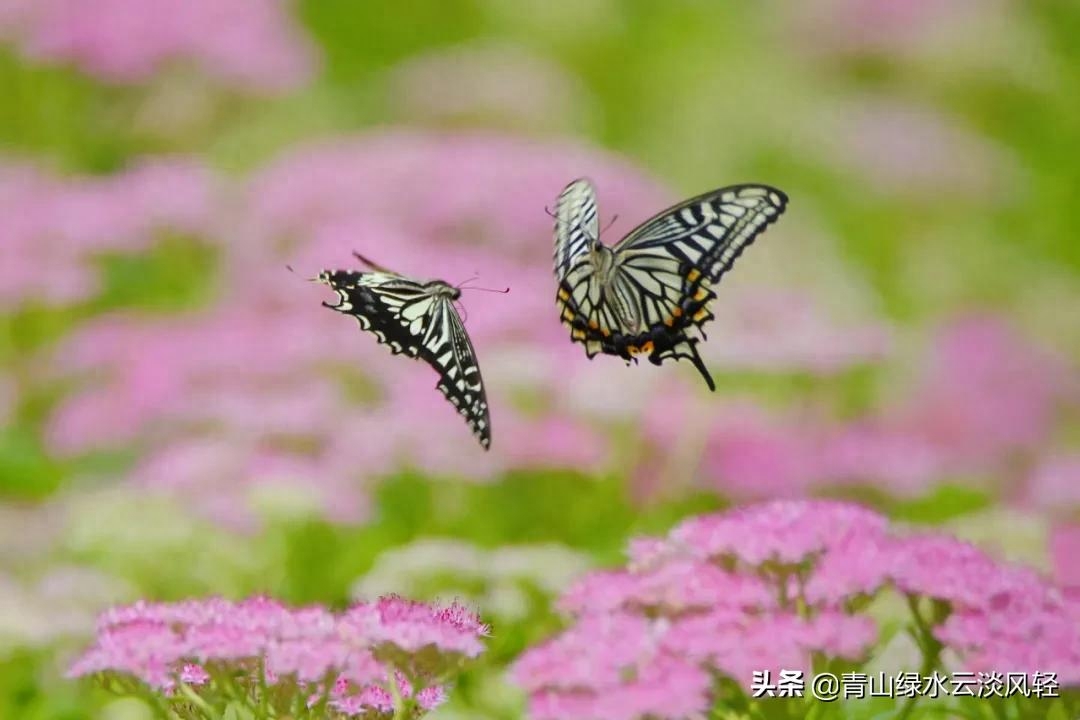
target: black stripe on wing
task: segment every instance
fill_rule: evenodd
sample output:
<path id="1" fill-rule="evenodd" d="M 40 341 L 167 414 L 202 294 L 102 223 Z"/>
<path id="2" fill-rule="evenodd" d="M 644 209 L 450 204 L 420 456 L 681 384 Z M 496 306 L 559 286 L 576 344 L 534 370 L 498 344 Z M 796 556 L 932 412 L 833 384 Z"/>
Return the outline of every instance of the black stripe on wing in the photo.
<path id="1" fill-rule="evenodd" d="M 440 299 L 446 332 L 442 337 L 442 345 L 428 354 L 427 345 L 423 349 L 423 357 L 440 371 L 440 381 L 437 387 L 464 417 L 483 447 L 489 450 L 491 442 L 491 433 L 489 409 L 482 378 L 473 347 L 460 318 L 449 299 Z"/>
<path id="2" fill-rule="evenodd" d="M 579 208 L 576 213 L 559 211 L 556 228 L 556 276 L 559 281 L 557 296 L 562 322 L 570 328 L 572 340 L 583 344 L 589 358 L 601 352 L 632 360 L 645 355 L 655 365 L 667 359 L 690 359 L 712 390 L 715 386 L 695 347 L 705 336 L 704 325 L 714 318 L 708 306 L 716 296 L 713 286 L 760 233 L 783 213 L 789 200 L 785 193 L 771 186 L 752 184 L 729 186 L 705 193 L 664 210 L 634 229 L 608 251 L 605 247 L 594 248 L 598 253 L 566 255 L 576 224 L 559 222 L 563 218 L 582 218 L 587 207 L 595 220 L 595 199 L 591 185 L 580 180 L 570 184 L 559 198 L 560 207 Z M 596 272 L 594 254 L 603 255 L 614 252 L 613 271 Z M 560 257 L 566 257 L 566 266 L 559 266 Z"/>
<path id="3" fill-rule="evenodd" d="M 555 227 L 554 270 L 559 281 L 564 280 L 576 258 L 587 252 L 591 245 L 598 240 L 599 228 L 595 192 L 589 180 L 582 178 L 569 183 L 560 194 L 556 202 Z"/>
<path id="4" fill-rule="evenodd" d="M 489 449 L 491 440 L 489 410 L 474 350 L 453 304 L 454 288 L 442 282 L 419 283 L 392 273 L 372 272 L 324 271 L 318 278 L 338 294 L 339 304 L 323 303 L 327 307 L 355 318 L 362 329 L 375 334 L 379 343 L 388 346 L 392 353 L 422 359 L 440 374 L 437 387 L 465 419 L 483 447 Z"/>
<path id="5" fill-rule="evenodd" d="M 771 186 L 756 184 L 742 184 L 721 188 L 692 198 L 665 210 L 638 226 L 613 247 L 617 254 L 634 255 L 651 251 L 668 254 L 703 273 L 715 284 L 748 246 L 785 211 L 788 201 L 787 194 Z"/>

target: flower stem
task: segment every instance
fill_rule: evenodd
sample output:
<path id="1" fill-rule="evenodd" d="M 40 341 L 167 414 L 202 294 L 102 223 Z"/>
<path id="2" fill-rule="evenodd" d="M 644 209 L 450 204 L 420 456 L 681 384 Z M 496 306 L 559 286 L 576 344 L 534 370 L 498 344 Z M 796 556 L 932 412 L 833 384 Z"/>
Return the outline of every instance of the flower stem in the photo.
<path id="1" fill-rule="evenodd" d="M 265 673 L 265 659 L 261 655 L 258 660 L 257 665 L 259 704 L 259 718 L 270 718 L 268 690 Z"/>
<path id="2" fill-rule="evenodd" d="M 199 709 L 204 715 L 204 717 L 214 720 L 220 720 L 220 714 L 215 710 L 186 683 L 180 682 L 177 686 L 179 690 L 184 697 Z"/>
<path id="3" fill-rule="evenodd" d="M 393 699 L 394 707 L 394 714 L 392 720 L 406 720 L 408 707 L 405 699 L 398 684 L 396 674 L 392 669 L 388 674 L 390 675 L 390 691 Z"/>
<path id="4" fill-rule="evenodd" d="M 912 634 L 921 651 L 923 660 L 920 672 L 921 678 L 928 675 L 940 664 L 940 655 L 943 648 L 942 644 L 933 634 L 933 630 L 923 617 L 919 610 L 917 596 L 905 592 L 905 599 L 913 617 Z M 905 720 L 911 715 L 920 695 L 917 693 L 908 698 L 900 712 L 897 716 L 897 720 Z"/>

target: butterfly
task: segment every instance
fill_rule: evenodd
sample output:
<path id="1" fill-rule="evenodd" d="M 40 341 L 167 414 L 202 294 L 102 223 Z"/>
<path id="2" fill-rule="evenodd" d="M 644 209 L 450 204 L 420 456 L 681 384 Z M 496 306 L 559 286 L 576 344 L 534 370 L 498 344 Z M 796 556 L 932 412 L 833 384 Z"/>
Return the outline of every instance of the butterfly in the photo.
<path id="1" fill-rule="evenodd" d="M 558 198 L 555 213 L 554 273 L 558 284 L 557 299 L 563 324 L 571 330 L 571 340 L 584 344 L 589 359 L 602 352 L 631 361 L 645 355 L 654 366 L 668 359 L 689 359 L 704 378 L 710 390 L 716 390 L 714 382 L 697 351 L 697 342 L 707 339 L 702 326 L 714 317 L 708 306 L 716 296 L 713 287 L 749 244 L 784 212 L 788 199 L 782 191 L 766 185 L 742 184 L 717 189 L 679 203 L 648 219 L 610 247 L 600 242 L 595 191 L 590 181 L 583 177 L 568 184 Z"/>
<path id="2" fill-rule="evenodd" d="M 370 272 L 323 270 L 313 280 L 328 285 L 338 296 L 338 304 L 323 302 L 324 306 L 355 318 L 363 330 L 374 333 L 379 343 L 389 346 L 392 353 L 422 359 L 440 373 L 437 387 L 464 418 L 484 449 L 491 449 L 491 422 L 486 394 L 474 349 L 454 304 L 461 296 L 461 289 L 440 280 L 417 281 L 382 267 L 355 252 L 356 258 L 371 268 Z"/>

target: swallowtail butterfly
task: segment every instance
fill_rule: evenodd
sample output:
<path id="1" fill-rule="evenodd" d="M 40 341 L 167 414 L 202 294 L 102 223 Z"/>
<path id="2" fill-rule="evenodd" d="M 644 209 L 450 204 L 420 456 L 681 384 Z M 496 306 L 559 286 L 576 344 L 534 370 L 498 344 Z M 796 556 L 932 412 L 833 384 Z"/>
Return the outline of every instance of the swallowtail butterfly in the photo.
<path id="1" fill-rule="evenodd" d="M 653 216 L 610 247 L 599 241 L 598 215 L 595 192 L 590 180 L 582 178 L 570 183 L 559 196 L 553 216 L 555 220 L 554 272 L 558 283 L 557 296 L 562 322 L 570 328 L 572 341 L 583 343 L 589 359 L 600 353 L 618 356 L 630 363 L 645 355 L 654 366 L 669 358 L 691 360 L 712 391 L 716 386 L 698 353 L 696 343 L 707 338 L 702 326 L 714 317 L 708 308 L 715 295 L 713 287 L 748 245 L 784 211 L 789 198 L 781 191 L 766 185 L 744 184 L 721 188 L 684 201 Z"/>
<path id="2" fill-rule="evenodd" d="M 461 289 L 440 280 L 416 281 L 384 268 L 355 253 L 356 258 L 370 267 L 370 272 L 324 270 L 314 279 L 329 286 L 338 296 L 338 304 L 322 303 L 327 307 L 356 318 L 362 330 L 374 333 L 379 343 L 387 345 L 393 353 L 421 359 L 431 365 L 439 374 L 438 388 L 465 419 L 485 451 L 491 447 L 491 425 L 487 398 L 474 349 L 453 303 L 461 296 Z"/>

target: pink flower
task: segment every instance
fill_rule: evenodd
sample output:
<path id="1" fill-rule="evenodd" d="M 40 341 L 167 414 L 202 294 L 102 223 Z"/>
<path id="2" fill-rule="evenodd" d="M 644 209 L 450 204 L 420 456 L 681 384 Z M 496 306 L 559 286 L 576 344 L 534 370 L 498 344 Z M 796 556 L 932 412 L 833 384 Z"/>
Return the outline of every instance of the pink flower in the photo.
<path id="1" fill-rule="evenodd" d="M 1032 345 L 1008 326 L 990 317 L 967 317 L 946 326 L 938 333 L 927 374 L 917 389 L 913 403 L 901 413 L 903 424 L 931 438 L 961 467 L 979 469 L 992 464 L 1007 453 L 1033 449 L 1046 439 L 1055 420 L 1059 399 L 1067 388 L 1067 377 L 1059 359 Z"/>
<path id="2" fill-rule="evenodd" d="M 905 56 L 915 54 L 936 39 L 956 42 L 960 33 L 980 26 L 980 19 L 987 16 L 992 17 L 1001 6 L 997 3 L 974 2 L 970 0 L 960 0 L 947 3 L 913 2 L 906 0 L 816 0 L 807 4 L 792 7 L 792 36 L 802 42 L 810 41 L 816 49 L 844 55 L 877 54 Z"/>
<path id="3" fill-rule="evenodd" d="M 950 616 L 935 633 L 939 639 L 960 653 L 965 665 L 973 670 L 983 671 L 1041 673 L 1054 671 L 1061 686 L 1080 686 L 1080 617 L 1061 601 L 1047 603 L 1034 607 L 1021 603 L 1000 604 L 991 610 L 962 610 Z"/>
<path id="4" fill-rule="evenodd" d="M 365 221 L 379 221 L 388 229 L 406 233 L 413 241 L 432 248 L 499 247 L 505 256 L 540 265 L 531 275 L 551 288 L 550 267 L 551 219 L 543 211 L 567 182 L 587 170 L 601 189 L 603 215 L 618 213 L 625 228 L 649 216 L 652 209 L 672 197 L 622 160 L 572 143 L 531 141 L 490 133 L 451 135 L 393 132 L 317 143 L 291 151 L 260 173 L 249 186 L 248 238 L 285 238 L 302 231 L 304 238 L 318 235 L 318 229 Z M 348 258 L 355 237 L 341 239 L 339 257 Z M 400 190 L 409 188 L 407 200 Z"/>
<path id="5" fill-rule="evenodd" d="M 888 492 L 901 496 L 917 496 L 925 492 L 948 474 L 947 456 L 931 439 L 921 434 L 890 427 L 882 423 L 869 422 L 839 428 L 825 439 L 821 451 L 819 473 L 822 484 L 854 484 L 885 488 Z"/>
<path id="6" fill-rule="evenodd" d="M 526 651 L 512 667 L 512 680 L 530 694 L 530 707 L 542 717 L 641 718 L 653 711 L 635 701 L 630 688 L 654 666 L 670 666 L 722 675 L 749 689 L 756 671 L 810 670 L 814 658 L 834 658 L 858 664 L 869 660 L 880 639 L 877 622 L 854 601 L 889 586 L 911 596 L 921 615 L 912 622 L 931 624 L 931 632 L 973 670 L 1060 668 L 1067 679 L 1080 667 L 1080 601 L 1049 584 L 1034 571 L 997 562 L 972 546 L 941 534 L 903 536 L 891 531 L 883 517 L 852 504 L 823 501 L 776 501 L 686 520 L 663 539 L 640 538 L 631 544 L 629 569 L 600 572 L 584 577 L 564 594 L 559 606 L 578 617 L 563 633 Z M 710 686 L 689 694 L 683 713 L 694 714 L 693 702 L 713 703 Z M 927 599 L 943 601 L 927 614 Z"/>
<path id="7" fill-rule="evenodd" d="M 1080 523 L 1058 525 L 1052 529 L 1050 544 L 1050 553 L 1056 581 L 1063 587 L 1080 591 L 1080 566 L 1075 559 L 1080 556 Z"/>
<path id="8" fill-rule="evenodd" d="M 70 304 L 91 298 L 99 289 L 96 269 L 89 262 L 96 255 L 112 252 L 133 253 L 151 248 L 163 230 L 205 238 L 213 234 L 216 204 L 212 193 L 216 183 L 210 172 L 195 161 L 178 158 L 162 157 L 136 161 L 124 171 L 105 177 L 83 178 L 58 178 L 30 165 L 0 166 L 0 213 L 6 218 L 0 229 L 0 240 L 11 253 L 0 271 L 0 307 L 14 307 L 33 301 L 51 304 Z"/>
<path id="9" fill-rule="evenodd" d="M 642 618 L 620 613 L 586 616 L 573 628 L 554 640 L 527 651 L 513 666 L 512 675 L 516 683 L 534 692 L 530 702 L 531 715 L 538 718 L 598 718 L 681 717 L 689 713 L 702 711 L 707 707 L 708 675 L 695 665 L 665 653 L 659 648 L 664 628 Z"/>
<path id="10" fill-rule="evenodd" d="M 593 713 L 590 717 L 644 717 L 647 711 L 632 703 L 603 704 L 602 696 L 625 697 L 629 678 L 640 677 L 640 667 L 664 659 L 681 667 L 723 673 L 748 687 L 754 670 L 808 668 L 811 652 L 858 661 L 878 640 L 877 626 L 868 618 L 825 609 L 812 609 L 806 618 L 779 606 L 791 603 L 800 591 L 796 583 L 763 573 L 760 567 L 765 561 L 814 564 L 853 538 L 884 538 L 885 519 L 855 506 L 828 502 L 775 502 L 690 520 L 674 529 L 664 541 L 640 539 L 630 545 L 633 561 L 629 570 L 595 572 L 574 584 L 559 601 L 562 609 L 579 616 L 575 625 L 557 637 L 525 653 L 513 667 L 513 680 L 532 693 L 531 706 L 540 713 L 571 712 Z M 779 555 L 772 551 L 782 540 L 795 543 L 795 552 Z M 732 570 L 726 563 L 733 556 L 747 563 Z M 745 544 L 764 539 L 766 548 Z"/>
<path id="11" fill-rule="evenodd" d="M 869 617 L 853 615 L 832 611 L 818 613 L 809 619 L 802 622 L 796 636 L 800 645 L 809 650 L 823 653 L 829 656 L 854 660 L 862 659 L 878 641 L 878 629 L 875 622 Z"/>
<path id="12" fill-rule="evenodd" d="M 804 669 L 809 667 L 809 651 L 797 640 L 802 621 L 788 613 L 770 614 L 758 617 L 721 610 L 692 616 L 676 621 L 664 639 L 664 646 L 677 655 L 706 665 L 728 676 L 744 687 L 749 686 L 754 670 L 770 670 L 775 675 L 781 669 Z"/>
<path id="13" fill-rule="evenodd" d="M 515 45 L 476 43 L 445 49 L 441 48 L 410 58 L 390 71 L 387 81 L 390 89 L 390 102 L 403 117 L 422 121 L 442 123 L 456 120 L 481 118 L 491 124 L 526 130 L 573 130 L 589 100 L 578 79 L 544 57 L 532 54 Z"/>
<path id="14" fill-rule="evenodd" d="M 877 323 L 857 326 L 836 324 L 812 298 L 789 292 L 735 293 L 725 302 L 715 304 L 716 320 L 707 331 L 724 341 L 703 344 L 699 350 L 707 362 L 721 364 L 733 371 L 780 373 L 792 372 L 831 375 L 856 367 L 879 362 L 891 351 L 890 329 Z"/>
<path id="15" fill-rule="evenodd" d="M 669 541 L 673 550 L 685 555 L 702 559 L 724 557 L 732 557 L 752 567 L 770 561 L 786 564 L 798 564 L 854 536 L 875 537 L 885 530 L 886 520 L 880 515 L 851 504 L 828 501 L 778 501 L 753 505 L 728 513 L 700 516 L 683 522 L 670 533 Z"/>
<path id="16" fill-rule="evenodd" d="M 394 682 L 407 698 L 415 695 L 423 708 L 430 709 L 445 699 L 444 689 L 437 683 L 459 669 L 457 661 L 433 665 L 441 654 L 474 657 L 484 650 L 479 639 L 489 632 L 477 617 L 459 606 L 432 606 L 391 597 L 336 615 L 320 607 L 291 608 L 268 598 L 257 597 L 238 602 L 214 598 L 173 603 L 140 603 L 111 609 L 100 617 L 96 642 L 77 659 L 68 673 L 73 677 L 109 672 L 132 676 L 168 694 L 178 680 L 195 687 L 211 705 L 219 691 L 206 667 L 223 667 L 253 694 L 265 683 L 279 688 L 267 698 L 249 697 L 252 704 L 280 702 L 290 706 L 292 692 L 305 692 L 310 706 L 323 698 L 318 688 L 336 677 L 330 705 L 354 715 L 362 708 L 393 709 L 388 683 Z M 415 689 L 408 679 L 431 682 Z M 424 649 L 424 662 L 412 654 Z M 229 702 L 233 690 L 223 698 Z"/>
<path id="17" fill-rule="evenodd" d="M 702 462 L 713 484 L 725 493 L 740 497 L 779 497 L 804 495 L 818 477 L 818 446 L 800 423 L 779 423 L 749 409 L 729 413 L 712 427 L 707 438 Z"/>
<path id="18" fill-rule="evenodd" d="M 651 662 L 628 673 L 628 679 L 613 687 L 606 687 L 590 692 L 551 690 L 541 691 L 531 696 L 529 702 L 530 717 L 540 720 L 633 720 L 646 717 L 661 720 L 679 720 L 703 712 L 708 706 L 707 693 L 711 683 L 709 675 L 694 664 L 666 655 L 658 655 Z"/>
<path id="19" fill-rule="evenodd" d="M 1044 584 L 1033 570 L 1002 565 L 974 546 L 949 536 L 936 534 L 922 534 L 894 542 L 888 573 L 898 589 L 904 592 L 931 597 L 950 602 L 963 607 L 990 608 L 1003 599 L 1015 594 L 1040 592 Z"/>
<path id="20" fill-rule="evenodd" d="M 482 639 L 490 633 L 490 628 L 481 621 L 478 615 L 456 603 L 445 607 L 406 600 L 397 596 L 388 596 L 371 603 L 361 603 L 354 606 L 345 614 L 344 623 L 349 636 L 375 648 L 388 644 L 410 653 L 417 652 L 430 645 L 445 653 L 475 657 L 484 650 Z"/>
<path id="21" fill-rule="evenodd" d="M 159 227 L 220 241 L 222 227 L 230 228 L 221 271 L 231 281 L 219 305 L 178 317 L 113 316 L 89 322 L 59 344 L 43 376 L 75 387 L 47 422 L 46 441 L 60 455 L 124 446 L 143 451 L 130 482 L 172 495 L 207 517 L 242 530 L 258 524 L 253 508 L 280 502 L 311 506 L 338 523 L 364 518 L 364 488 L 379 476 L 411 466 L 424 472 L 487 480 L 519 467 L 568 467 L 599 471 L 613 461 L 609 434 L 580 418 L 582 391 L 574 376 L 533 362 L 553 349 L 591 371 L 598 368 L 568 341 L 552 304 L 550 265 L 551 219 L 541 210 L 583 166 L 602 184 L 610 213 L 643 213 L 665 198 L 658 186 L 618 159 L 567 143 L 544 143 L 486 134 L 456 136 L 393 133 L 327 142 L 295 150 L 252 179 L 237 217 L 227 214 L 212 190 L 220 183 L 207 175 L 146 165 L 106 179 L 66 181 L 14 173 L 9 184 L 13 211 L 40 195 L 64 212 L 11 215 L 24 224 L 25 247 L 59 229 L 73 244 L 90 249 L 143 249 Z M 478 286 L 513 287 L 509 295 L 488 296 L 466 290 L 460 306 L 485 377 L 497 440 L 492 453 L 461 451 L 468 431 L 434 386 L 432 369 L 391 354 L 346 319 L 319 306 L 328 291 L 287 273 L 283 264 L 292 263 L 303 277 L 322 267 L 352 267 L 354 248 L 403 273 L 461 282 L 483 268 Z M 19 276 L 39 277 L 34 259 Z M 415 201 L 403 203 L 402 187 Z"/>
<path id="22" fill-rule="evenodd" d="M 100 632 L 96 644 L 79 657 L 69 670 L 69 676 L 78 677 L 110 671 L 129 674 L 144 682 L 153 688 L 164 689 L 172 686 L 172 668 L 186 656 L 188 647 L 181 634 L 162 621 L 138 620 Z"/>
<path id="23" fill-rule="evenodd" d="M 673 560 L 655 568 L 638 572 L 613 571 L 593 573 L 585 576 L 564 593 L 560 606 L 562 610 L 576 614 L 613 611 L 623 609 L 652 612 L 675 617 L 683 612 L 725 606 L 754 609 L 772 607 L 777 595 L 759 578 L 726 571 L 708 563 L 692 560 Z"/>
<path id="24" fill-rule="evenodd" d="M 823 147 L 830 147 L 830 140 L 839 140 L 839 146 L 830 148 L 830 156 L 839 159 L 881 193 L 935 198 L 942 192 L 982 196 L 1005 190 L 1003 178 L 1007 178 L 1012 169 L 1002 152 L 954 119 L 928 106 L 924 107 L 870 97 L 862 97 L 835 112 L 838 123 L 827 128 Z"/>
<path id="25" fill-rule="evenodd" d="M 76 0 L 42 0 L 32 11 L 21 14 L 12 32 L 25 55 L 40 60 L 73 62 L 86 72 L 113 83 L 133 83 L 145 80 L 168 64 L 185 61 L 228 84 L 256 90 L 281 90 L 295 87 L 310 78 L 316 58 L 312 45 L 288 18 L 280 3 L 269 0 L 149 0 L 140 3 L 129 0 L 100 0 L 92 10 Z"/>
<path id="26" fill-rule="evenodd" d="M 1027 499 L 1039 509 L 1047 512 L 1068 514 L 1080 507 L 1080 453 L 1048 457 L 1041 461 L 1027 479 Z"/>
<path id="27" fill-rule="evenodd" d="M 808 602 L 829 607 L 841 606 L 847 600 L 861 596 L 871 596 L 890 579 L 889 574 L 897 553 L 896 542 L 893 538 L 877 534 L 852 534 L 843 541 L 831 547 L 815 562 L 813 570 L 805 585 L 804 596 Z"/>
<path id="28" fill-rule="evenodd" d="M 201 666 L 190 663 L 185 663 L 182 668 L 179 676 L 181 681 L 189 685 L 201 685 L 206 684 L 209 680 L 209 675 Z"/>

